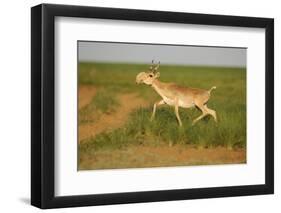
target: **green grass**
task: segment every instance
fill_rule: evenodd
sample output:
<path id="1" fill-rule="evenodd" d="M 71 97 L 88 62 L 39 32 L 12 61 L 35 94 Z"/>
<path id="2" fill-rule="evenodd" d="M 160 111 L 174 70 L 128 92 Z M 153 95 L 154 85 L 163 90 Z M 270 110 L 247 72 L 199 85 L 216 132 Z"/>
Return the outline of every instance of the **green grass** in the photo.
<path id="1" fill-rule="evenodd" d="M 216 124 L 212 117 L 206 117 L 191 127 L 191 121 L 202 113 L 195 108 L 191 109 L 186 109 L 180 108 L 180 115 L 183 123 L 183 127 L 179 127 L 172 107 L 166 106 L 162 106 L 157 109 L 155 120 L 151 122 L 149 119 L 151 115 L 153 102 L 161 100 L 160 96 L 147 85 L 135 85 L 135 78 L 138 73 L 147 69 L 148 65 L 123 64 L 81 63 L 79 66 L 79 84 L 84 84 L 93 85 L 101 89 L 102 92 L 95 97 L 92 102 L 81 111 L 78 116 L 89 113 L 97 108 L 102 112 L 106 112 L 113 109 L 118 105 L 118 101 L 113 98 L 115 94 L 131 92 L 135 92 L 145 99 L 149 103 L 149 107 L 145 108 L 140 108 L 131 113 L 128 121 L 124 126 L 110 132 L 100 134 L 93 138 L 89 138 L 78 146 L 80 153 L 90 153 L 99 150 L 113 150 L 136 145 L 146 145 L 146 144 L 158 146 L 162 144 L 173 144 L 191 145 L 199 148 L 206 147 L 214 147 L 221 146 L 231 148 L 246 148 L 246 68 L 210 67 L 174 66 L 162 66 L 158 69 L 161 73 L 160 80 L 166 82 L 174 82 L 181 85 L 206 89 L 216 85 L 217 89 L 213 91 L 207 107 L 216 110 L 218 118 L 218 123 Z M 82 124 L 84 120 L 78 121 Z M 91 108 L 87 111 L 87 107 Z"/>

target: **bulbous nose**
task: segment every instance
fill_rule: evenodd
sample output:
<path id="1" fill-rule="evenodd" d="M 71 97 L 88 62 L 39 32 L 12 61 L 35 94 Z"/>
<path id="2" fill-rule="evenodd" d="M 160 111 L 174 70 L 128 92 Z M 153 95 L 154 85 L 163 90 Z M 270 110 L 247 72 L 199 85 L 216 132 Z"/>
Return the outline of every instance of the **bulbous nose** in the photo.
<path id="1" fill-rule="evenodd" d="M 136 83 L 138 84 L 142 83 L 144 78 L 146 74 L 145 72 L 143 72 L 139 73 L 136 77 Z"/>

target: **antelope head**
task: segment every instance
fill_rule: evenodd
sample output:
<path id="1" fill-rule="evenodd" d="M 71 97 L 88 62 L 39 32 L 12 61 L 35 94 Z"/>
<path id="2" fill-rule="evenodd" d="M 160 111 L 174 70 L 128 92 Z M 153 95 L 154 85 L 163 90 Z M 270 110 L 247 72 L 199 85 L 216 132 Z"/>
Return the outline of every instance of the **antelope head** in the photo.
<path id="1" fill-rule="evenodd" d="M 145 72 L 141 72 L 137 75 L 136 79 L 136 83 L 139 84 L 144 83 L 142 84 L 152 85 L 152 84 L 155 79 L 160 77 L 160 72 L 157 71 L 160 65 L 160 60 L 158 64 L 154 64 L 152 59 L 152 63 L 149 69 Z"/>

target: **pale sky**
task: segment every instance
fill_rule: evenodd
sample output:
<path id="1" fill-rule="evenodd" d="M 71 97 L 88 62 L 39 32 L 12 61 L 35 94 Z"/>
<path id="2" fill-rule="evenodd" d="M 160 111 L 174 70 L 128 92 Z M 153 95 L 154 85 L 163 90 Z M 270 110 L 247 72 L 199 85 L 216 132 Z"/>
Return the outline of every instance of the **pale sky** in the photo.
<path id="1" fill-rule="evenodd" d="M 159 61 L 163 64 L 192 65 L 215 66 L 244 67 L 246 67 L 246 58 L 247 48 L 214 47 L 196 46 L 181 46 L 167 45 L 120 43 L 98 42 L 78 41 L 78 56 L 80 62 L 102 62 L 125 63 L 136 63 L 149 64 L 153 59 L 158 62 Z"/>

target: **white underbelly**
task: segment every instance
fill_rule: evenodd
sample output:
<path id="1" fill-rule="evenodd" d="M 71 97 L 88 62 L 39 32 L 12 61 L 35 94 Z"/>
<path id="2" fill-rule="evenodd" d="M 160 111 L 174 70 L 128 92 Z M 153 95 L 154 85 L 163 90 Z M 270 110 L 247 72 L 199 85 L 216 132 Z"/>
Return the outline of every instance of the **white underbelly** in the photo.
<path id="1" fill-rule="evenodd" d="M 173 99 L 168 99 L 170 98 L 163 97 L 164 102 L 169 105 L 174 105 L 175 103 Z"/>
<path id="2" fill-rule="evenodd" d="M 187 101 L 179 100 L 179 107 L 188 108 L 194 107 L 194 103 L 190 101 Z M 170 98 L 163 97 L 164 102 L 169 105 L 172 106 L 176 105 L 175 104 L 175 101 L 172 99 L 168 99 Z"/>
<path id="3" fill-rule="evenodd" d="M 179 106 L 185 108 L 190 108 L 195 106 L 193 102 L 184 101 L 186 102 L 179 100 Z"/>

